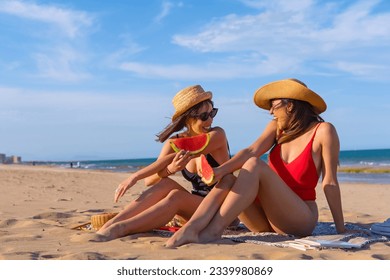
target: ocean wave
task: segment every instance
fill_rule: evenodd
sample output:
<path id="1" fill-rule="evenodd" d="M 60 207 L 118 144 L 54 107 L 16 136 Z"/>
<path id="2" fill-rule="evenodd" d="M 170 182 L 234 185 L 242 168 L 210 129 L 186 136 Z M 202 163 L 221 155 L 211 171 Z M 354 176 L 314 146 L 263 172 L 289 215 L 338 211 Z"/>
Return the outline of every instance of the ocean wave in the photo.
<path id="1" fill-rule="evenodd" d="M 379 166 L 386 167 L 390 166 L 390 162 L 383 162 L 367 161 L 361 161 L 360 160 L 359 165 L 366 166 Z"/>
<path id="2" fill-rule="evenodd" d="M 338 180 L 341 182 L 359 183 L 380 184 L 390 184 L 390 174 L 388 173 L 377 173 L 373 174 L 369 173 L 349 173 L 339 172 L 338 175 Z"/>

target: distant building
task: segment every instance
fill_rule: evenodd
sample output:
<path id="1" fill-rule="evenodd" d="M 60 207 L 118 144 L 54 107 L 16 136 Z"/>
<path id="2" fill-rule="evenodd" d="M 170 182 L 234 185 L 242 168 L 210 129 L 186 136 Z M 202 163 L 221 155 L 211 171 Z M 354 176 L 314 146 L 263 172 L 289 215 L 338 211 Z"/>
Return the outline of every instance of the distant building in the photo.
<path id="1" fill-rule="evenodd" d="M 13 156 L 15 155 L 9 156 L 8 157 L 4 154 L 0 154 L 0 163 L 7 164 L 17 164 L 22 163 L 22 158 L 19 156 Z"/>
<path id="2" fill-rule="evenodd" d="M 4 154 L 0 154 L 0 164 L 3 163 L 5 163 L 6 159 L 6 155 Z"/>
<path id="3" fill-rule="evenodd" d="M 13 164 L 17 164 L 21 163 L 21 157 L 19 156 L 15 156 L 13 155 L 9 157 L 9 163 Z"/>

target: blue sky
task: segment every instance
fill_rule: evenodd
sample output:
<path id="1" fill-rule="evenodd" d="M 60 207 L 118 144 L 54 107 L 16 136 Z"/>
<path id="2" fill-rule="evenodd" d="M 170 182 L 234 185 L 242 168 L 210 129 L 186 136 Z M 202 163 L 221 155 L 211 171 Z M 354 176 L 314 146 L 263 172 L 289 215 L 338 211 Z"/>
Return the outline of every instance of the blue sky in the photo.
<path id="1" fill-rule="evenodd" d="M 390 148 L 388 123 L 390 119 L 390 1 L 382 0 L 360 1 L 270 0 L 200 0 L 182 1 L 155 0 L 111 1 L 81 0 L 61 1 L 0 0 L 0 153 L 20 155 L 25 160 L 72 160 L 156 157 L 162 144 L 155 142 L 155 135 L 167 125 L 173 112 L 171 99 L 178 90 L 189 85 L 198 84 L 213 92 L 216 107 L 220 109 L 214 123 L 225 128 L 233 153 L 248 145 L 257 138 L 270 118 L 268 112 L 258 109 L 253 103 L 253 93 L 259 86 L 274 80 L 292 77 L 300 79 L 325 98 L 329 109 L 322 115 L 325 120 L 333 123 L 338 130 L 342 150 L 361 149 Z"/>

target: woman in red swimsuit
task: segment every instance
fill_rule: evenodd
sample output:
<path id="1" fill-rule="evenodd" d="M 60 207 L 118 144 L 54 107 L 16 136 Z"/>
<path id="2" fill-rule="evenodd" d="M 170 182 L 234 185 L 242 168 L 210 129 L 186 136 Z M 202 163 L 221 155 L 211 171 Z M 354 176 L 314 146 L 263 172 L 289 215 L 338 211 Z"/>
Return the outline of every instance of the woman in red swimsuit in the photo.
<path id="1" fill-rule="evenodd" d="M 227 174 L 240 170 L 239 174 L 233 186 L 218 205 L 206 197 L 189 222 L 166 242 L 168 247 L 173 247 L 192 242 L 207 242 L 219 239 L 223 231 L 237 216 L 252 232 L 267 232 L 272 231 L 300 236 L 305 236 L 311 234 L 318 220 L 318 209 L 315 201 L 316 197 L 315 188 L 322 174 L 322 189 L 324 190 L 338 233 L 345 231 L 337 172 L 339 148 L 339 140 L 336 130 L 332 124 L 323 121 L 319 114 L 326 110 L 326 104 L 322 98 L 297 79 L 288 79 L 270 83 L 260 88 L 255 92 L 254 99 L 255 104 L 261 108 L 268 110 L 273 117 L 261 135 L 252 145 L 240 151 L 229 161 L 214 169 L 216 179 L 222 178 Z M 270 150 L 268 164 L 261 160 L 260 156 Z"/>

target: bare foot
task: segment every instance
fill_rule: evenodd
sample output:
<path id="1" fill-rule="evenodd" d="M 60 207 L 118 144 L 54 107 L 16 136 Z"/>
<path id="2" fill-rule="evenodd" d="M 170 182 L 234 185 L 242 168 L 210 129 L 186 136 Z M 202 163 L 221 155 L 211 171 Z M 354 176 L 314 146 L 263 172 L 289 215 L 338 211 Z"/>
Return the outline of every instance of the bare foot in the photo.
<path id="1" fill-rule="evenodd" d="M 208 231 L 207 229 L 205 230 L 204 230 L 199 234 L 198 239 L 199 243 L 208 243 L 216 241 L 222 238 L 223 230 L 219 232 L 215 231 Z"/>
<path id="2" fill-rule="evenodd" d="M 118 231 L 112 226 L 111 226 L 107 228 L 102 228 L 98 231 L 96 233 L 94 240 L 90 240 L 92 241 L 101 242 L 108 241 L 121 237 L 123 237 L 118 234 Z"/>
<path id="3" fill-rule="evenodd" d="M 200 234 L 199 239 L 199 243 L 205 244 L 208 243 L 214 242 L 222 239 L 222 235 L 214 235 L 216 234 L 210 235 Z"/>
<path id="4" fill-rule="evenodd" d="M 104 235 L 97 233 L 95 233 L 92 238 L 89 238 L 88 241 L 95 242 L 104 242 L 112 240 L 108 237 Z"/>
<path id="5" fill-rule="evenodd" d="M 190 243 L 199 243 L 199 241 L 198 234 L 187 226 L 188 227 L 184 226 L 178 230 L 174 235 L 169 238 L 165 245 L 168 248 L 174 248 Z"/>

